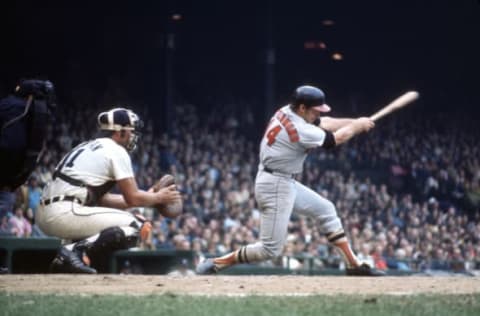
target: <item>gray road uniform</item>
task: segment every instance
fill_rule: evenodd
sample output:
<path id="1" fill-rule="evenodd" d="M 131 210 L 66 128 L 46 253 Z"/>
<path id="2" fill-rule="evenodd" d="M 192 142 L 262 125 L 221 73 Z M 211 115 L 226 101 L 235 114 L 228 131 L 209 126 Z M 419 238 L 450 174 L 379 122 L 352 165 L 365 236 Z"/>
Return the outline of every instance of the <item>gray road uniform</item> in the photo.
<path id="1" fill-rule="evenodd" d="M 128 212 L 121 210 L 96 206 L 97 200 L 100 196 L 109 191 L 118 180 L 134 177 L 131 160 L 127 150 L 110 138 L 100 138 L 80 144 L 63 158 L 57 167 L 55 179 L 46 185 L 43 191 L 41 206 L 36 215 L 36 220 L 41 229 L 47 234 L 70 240 L 78 240 L 90 237 L 110 227 L 130 227 L 141 226 L 134 216 Z"/>
<path id="2" fill-rule="evenodd" d="M 255 182 L 255 196 L 261 212 L 260 241 L 243 247 L 221 257 L 207 259 L 197 265 L 196 270 L 198 274 L 212 274 L 238 263 L 251 263 L 267 260 L 280 255 L 283 249 L 287 235 L 290 217 L 293 212 L 311 217 L 316 221 L 329 242 L 339 250 L 345 261 L 347 275 L 370 276 L 380 276 L 386 274 L 359 261 L 352 250 L 337 214 L 335 206 L 331 202 L 295 180 L 295 175 L 302 172 L 305 159 L 309 151 L 316 147 L 331 148 L 336 146 L 336 136 L 332 132 L 321 129 L 314 120 L 318 120 L 321 113 L 329 112 L 330 108 L 325 102 L 325 95 L 321 89 L 311 86 L 305 85 L 297 88 L 293 94 L 292 103 L 278 110 L 272 118 L 260 145 L 260 162 Z M 373 122 L 363 119 L 359 121 L 367 128 L 373 127 Z M 355 128 L 349 127 L 346 132 L 356 132 Z M 297 114 L 292 108 L 296 109 L 302 115 Z M 347 137 L 342 131 L 339 135 Z M 312 109 L 317 112 L 308 112 Z M 345 123 L 352 121 L 347 119 Z"/>
<path id="3" fill-rule="evenodd" d="M 337 214 L 334 204 L 294 179 L 294 175 L 301 173 L 303 169 L 303 164 L 310 149 L 323 146 L 332 135 L 320 128 L 308 123 L 301 117 L 291 110 L 290 106 L 284 106 L 272 118 L 260 146 L 260 163 L 255 182 L 255 194 L 258 205 L 262 212 L 262 216 L 260 232 L 260 242 L 252 246 L 248 246 L 246 250 L 246 261 L 252 262 L 266 260 L 281 254 L 286 239 L 288 225 L 292 212 L 312 217 L 317 219 L 324 233 L 336 232 L 343 228 Z"/>

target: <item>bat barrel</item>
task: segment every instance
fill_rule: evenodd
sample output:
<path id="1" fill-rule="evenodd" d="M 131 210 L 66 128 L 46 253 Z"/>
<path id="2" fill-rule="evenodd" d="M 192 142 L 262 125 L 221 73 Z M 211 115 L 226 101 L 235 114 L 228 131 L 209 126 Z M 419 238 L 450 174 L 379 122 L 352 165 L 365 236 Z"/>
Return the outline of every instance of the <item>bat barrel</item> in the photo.
<path id="1" fill-rule="evenodd" d="M 410 91 L 406 93 L 397 98 L 386 106 L 369 117 L 374 121 L 376 121 L 381 118 L 411 103 L 417 99 L 418 99 L 419 95 L 419 93 L 415 91 Z"/>

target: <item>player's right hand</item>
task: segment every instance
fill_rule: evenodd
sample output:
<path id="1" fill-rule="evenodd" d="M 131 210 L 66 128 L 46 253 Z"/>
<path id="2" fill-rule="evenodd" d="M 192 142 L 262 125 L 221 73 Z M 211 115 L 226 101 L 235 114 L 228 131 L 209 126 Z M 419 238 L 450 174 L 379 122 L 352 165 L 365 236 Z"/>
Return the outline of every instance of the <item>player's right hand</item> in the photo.
<path id="1" fill-rule="evenodd" d="M 157 195 L 158 201 L 157 203 L 162 204 L 170 204 L 178 201 L 181 200 L 181 196 L 180 192 L 176 189 L 176 185 L 172 183 L 172 185 L 160 189 L 160 190 L 154 193 Z"/>
<path id="2" fill-rule="evenodd" d="M 375 125 L 374 121 L 367 117 L 360 117 L 355 120 L 355 122 L 357 126 L 359 131 L 364 132 L 366 132 L 373 128 Z"/>

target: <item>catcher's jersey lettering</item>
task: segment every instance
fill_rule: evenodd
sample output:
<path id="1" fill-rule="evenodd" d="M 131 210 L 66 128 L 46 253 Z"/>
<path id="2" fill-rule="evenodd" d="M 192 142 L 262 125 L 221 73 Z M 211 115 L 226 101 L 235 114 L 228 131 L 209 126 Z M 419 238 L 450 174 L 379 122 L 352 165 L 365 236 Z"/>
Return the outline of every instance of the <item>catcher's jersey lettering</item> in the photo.
<path id="1" fill-rule="evenodd" d="M 68 167 L 72 167 L 73 165 L 74 160 L 86 149 L 83 148 L 78 149 L 76 152 L 75 152 L 70 160 L 66 165 Z"/>
<path id="2" fill-rule="evenodd" d="M 62 170 L 64 165 L 69 168 L 73 167 L 74 160 L 84 151 L 86 146 L 92 151 L 98 150 L 98 149 L 102 148 L 102 144 L 95 140 L 94 141 L 82 143 L 69 153 L 67 155 L 60 163 L 57 169 L 61 171 Z M 66 160 L 67 161 L 69 162 L 65 164 Z"/>

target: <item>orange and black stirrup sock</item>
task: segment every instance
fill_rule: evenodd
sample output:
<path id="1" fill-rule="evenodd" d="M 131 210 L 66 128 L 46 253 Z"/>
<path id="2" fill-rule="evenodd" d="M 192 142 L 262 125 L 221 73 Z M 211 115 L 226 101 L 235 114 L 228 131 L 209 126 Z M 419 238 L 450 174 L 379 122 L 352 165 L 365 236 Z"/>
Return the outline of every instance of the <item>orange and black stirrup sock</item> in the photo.
<path id="1" fill-rule="evenodd" d="M 246 246 L 244 246 L 239 249 L 224 256 L 217 258 L 214 259 L 214 263 L 219 270 L 220 270 L 238 263 L 249 263 L 248 259 L 246 255 Z"/>
<path id="2" fill-rule="evenodd" d="M 343 230 L 333 233 L 327 234 L 327 238 L 331 244 L 333 244 L 342 256 L 346 264 L 347 268 L 351 268 L 356 267 L 360 265 L 360 263 L 358 259 L 351 248 L 345 233 Z"/>

